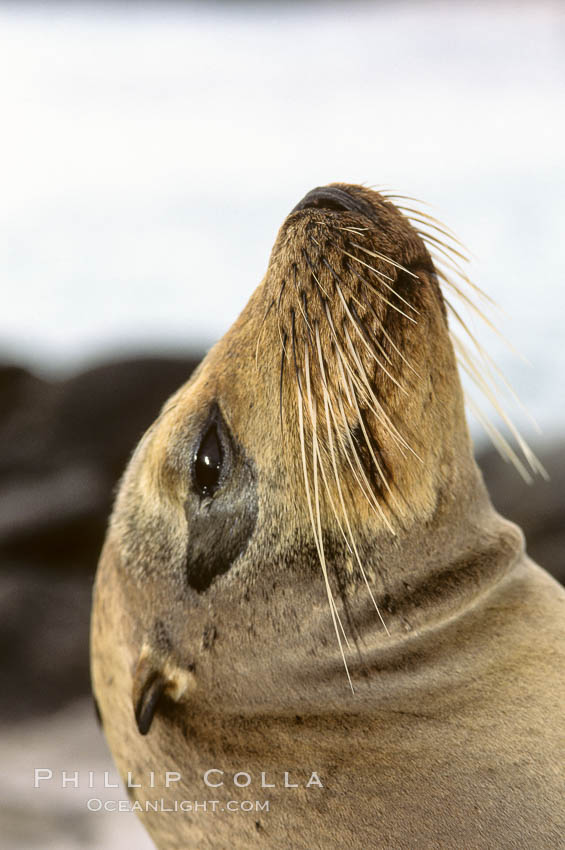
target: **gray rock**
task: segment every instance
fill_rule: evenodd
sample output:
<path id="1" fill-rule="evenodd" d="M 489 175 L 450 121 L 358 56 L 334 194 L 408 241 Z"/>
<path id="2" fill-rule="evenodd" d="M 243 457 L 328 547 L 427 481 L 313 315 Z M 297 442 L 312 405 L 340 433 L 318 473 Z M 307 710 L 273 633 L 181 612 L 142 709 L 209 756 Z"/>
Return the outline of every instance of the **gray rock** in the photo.
<path id="1" fill-rule="evenodd" d="M 495 450 L 488 450 L 479 454 L 478 463 L 481 468 L 494 505 L 501 514 L 519 525 L 525 533 L 527 550 L 531 557 L 565 585 L 565 441 L 542 446 L 533 447 L 549 474 L 551 480 L 547 481 L 538 476 L 531 485 L 523 481 L 510 464 L 504 462 Z"/>

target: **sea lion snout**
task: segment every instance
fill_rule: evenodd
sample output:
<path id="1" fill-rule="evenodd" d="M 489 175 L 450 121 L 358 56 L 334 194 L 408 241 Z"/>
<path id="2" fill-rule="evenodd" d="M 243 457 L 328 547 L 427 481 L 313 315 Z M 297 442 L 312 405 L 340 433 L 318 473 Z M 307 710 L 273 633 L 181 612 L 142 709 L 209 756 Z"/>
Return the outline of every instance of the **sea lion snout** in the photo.
<path id="1" fill-rule="evenodd" d="M 333 185 L 317 187 L 307 193 L 301 201 L 293 208 L 292 213 L 307 209 L 318 209 L 331 210 L 339 212 L 354 212 L 374 218 L 374 210 L 369 203 L 360 197 L 356 197 L 343 188 Z"/>

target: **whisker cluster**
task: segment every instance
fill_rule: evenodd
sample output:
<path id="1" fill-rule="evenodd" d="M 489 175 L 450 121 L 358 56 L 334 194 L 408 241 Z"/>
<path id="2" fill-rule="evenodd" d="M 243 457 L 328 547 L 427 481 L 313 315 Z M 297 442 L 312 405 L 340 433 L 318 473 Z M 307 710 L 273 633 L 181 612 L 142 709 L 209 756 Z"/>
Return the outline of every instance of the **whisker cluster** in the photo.
<path id="1" fill-rule="evenodd" d="M 356 489 L 392 535 L 396 534 L 393 517 L 397 498 L 391 483 L 391 473 L 374 438 L 375 423 L 402 457 L 420 458 L 382 403 L 378 383 L 386 380 L 391 390 L 406 398 L 411 390 L 401 375 L 407 371 L 417 380 L 419 374 L 400 349 L 385 326 L 391 312 L 401 322 L 417 323 L 418 309 L 400 289 L 399 272 L 406 272 L 410 279 L 418 277 L 385 254 L 367 250 L 347 238 L 342 245 L 328 233 L 312 227 L 307 244 L 301 248 L 297 260 L 288 265 L 276 307 L 281 345 L 279 380 L 280 421 L 284 430 L 285 381 L 296 388 L 302 463 L 308 511 L 339 646 L 346 668 L 345 649 L 348 643 L 333 595 L 328 570 L 321 507 L 323 501 L 327 506 L 338 533 L 361 576 L 384 630 L 389 633 L 372 589 L 354 531 L 351 491 L 343 479 L 344 464 L 349 470 Z M 364 234 L 357 228 L 348 228 L 358 238 Z M 372 264 L 356 255 L 362 251 Z"/>
<path id="2" fill-rule="evenodd" d="M 444 292 L 444 299 L 449 313 L 462 335 L 450 328 L 450 334 L 459 367 L 471 380 L 513 436 L 522 457 L 512 447 L 500 430 L 465 389 L 466 405 L 482 426 L 495 447 L 504 459 L 511 462 L 525 481 L 530 484 L 537 473 L 547 479 L 547 472 L 508 415 L 501 399 L 506 393 L 529 415 L 516 393 L 494 362 L 453 303 Z M 513 352 L 517 353 L 513 347 L 472 297 L 465 291 L 465 287 L 470 288 L 478 299 L 493 307 L 498 307 L 494 301 L 470 279 L 460 261 L 468 263 L 468 257 L 463 253 L 464 247 L 451 230 L 433 216 L 414 207 L 398 205 L 398 209 L 402 211 L 426 245 L 434 263 L 437 276 L 449 292 L 461 301 L 465 307 L 501 339 Z M 390 199 L 402 199 L 397 195 L 385 195 Z M 422 203 L 414 199 L 409 199 L 418 204 Z M 530 415 L 530 420 L 538 427 Z"/>
<path id="3" fill-rule="evenodd" d="M 297 421 L 283 415 L 284 400 L 296 398 L 301 459 L 309 517 L 341 656 L 353 689 L 344 649 L 351 648 L 333 595 L 327 550 L 327 523 L 322 522 L 325 507 L 348 554 L 360 573 L 384 631 L 389 633 L 375 597 L 354 531 L 352 508 L 359 493 L 384 528 L 393 536 L 403 497 L 394 481 L 394 466 L 383 452 L 383 441 L 396 457 L 424 463 L 394 418 L 421 379 L 417 363 L 410 362 L 419 348 L 413 345 L 403 352 L 401 340 L 416 326 L 427 304 L 420 270 L 442 283 L 445 309 L 461 333 L 449 330 L 457 362 L 510 430 L 518 446 L 517 452 L 467 393 L 466 402 L 502 455 L 529 481 L 533 473 L 547 474 L 506 413 L 500 401 L 500 383 L 513 392 L 450 299 L 456 297 L 495 332 L 496 328 L 476 301 L 494 302 L 469 280 L 463 265 L 468 259 L 456 237 L 430 214 L 412 206 L 393 206 L 391 198 L 417 203 L 415 199 L 381 194 L 381 212 L 407 220 L 424 264 L 402 262 L 366 238 L 371 229 L 313 216 L 285 259 L 279 291 L 267 306 L 263 322 L 275 312 L 281 346 L 279 377 L 280 426 L 284 441 L 286 422 Z M 258 352 L 263 328 L 262 324 L 257 341 Z"/>

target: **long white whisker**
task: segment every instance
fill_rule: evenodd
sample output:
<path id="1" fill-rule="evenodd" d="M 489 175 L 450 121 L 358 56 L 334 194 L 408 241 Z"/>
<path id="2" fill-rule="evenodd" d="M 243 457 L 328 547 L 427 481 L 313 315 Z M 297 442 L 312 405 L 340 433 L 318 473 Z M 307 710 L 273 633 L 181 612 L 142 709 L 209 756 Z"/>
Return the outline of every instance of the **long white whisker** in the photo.
<path id="1" fill-rule="evenodd" d="M 346 660 L 336 616 L 335 605 L 329 581 L 322 542 L 318 537 L 318 527 L 314 517 L 307 465 L 304 430 L 303 403 L 302 393 L 298 390 L 299 427 L 304 476 L 308 506 L 313 534 L 321 565 L 333 624 L 349 684 L 353 693 L 354 689 Z"/>
<path id="2" fill-rule="evenodd" d="M 365 267 L 382 278 L 381 283 L 384 286 L 390 291 L 402 302 L 410 309 L 417 314 L 420 312 L 412 305 L 391 286 L 385 280 L 395 280 L 376 269 L 370 265 L 349 252 L 343 250 L 343 253 L 352 259 Z"/>

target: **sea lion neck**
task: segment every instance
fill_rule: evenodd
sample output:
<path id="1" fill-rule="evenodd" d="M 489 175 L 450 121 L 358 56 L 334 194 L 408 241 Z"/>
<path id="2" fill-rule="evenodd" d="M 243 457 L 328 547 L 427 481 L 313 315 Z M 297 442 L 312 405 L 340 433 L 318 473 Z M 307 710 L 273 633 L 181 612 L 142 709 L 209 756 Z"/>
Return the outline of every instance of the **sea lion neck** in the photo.
<path id="1" fill-rule="evenodd" d="M 363 549 L 367 562 L 371 561 L 381 589 L 377 601 L 393 641 L 421 629 L 432 629 L 468 610 L 480 599 L 491 592 L 506 576 L 524 552 L 523 535 L 517 527 L 503 518 L 494 510 L 478 469 L 473 461 L 459 489 L 453 490 L 446 486 L 439 491 L 435 513 L 424 522 L 417 521 L 403 533 L 401 547 L 396 539 L 382 535 L 367 542 Z M 355 594 L 360 634 L 364 633 L 373 615 L 369 616 L 370 604 L 358 602 L 362 596 L 362 584 L 358 582 Z M 377 641 L 384 646 L 387 640 L 381 636 Z"/>
<path id="2" fill-rule="evenodd" d="M 396 700 L 405 701 L 407 691 L 424 681 L 432 669 L 439 677 L 443 676 L 445 635 L 454 631 L 464 636 L 477 620 L 484 620 L 523 562 L 524 546 L 522 531 L 494 511 L 477 468 L 463 490 L 441 492 L 435 516 L 423 523 L 416 523 L 403 536 L 401 546 L 391 535 L 367 535 L 359 549 L 371 590 L 358 571 L 349 572 L 352 559 L 328 563 L 337 616 L 343 630 L 343 655 L 333 632 L 330 613 L 324 599 L 322 576 L 300 575 L 300 563 L 277 581 L 276 599 L 282 607 L 271 609 L 269 631 L 256 634 L 261 648 L 276 640 L 276 659 L 255 655 L 253 685 L 246 692 L 244 713 L 278 712 L 323 713 L 329 709 L 370 715 L 385 709 Z M 399 677 L 391 684 L 391 673 Z M 284 689 L 276 685 L 284 680 Z"/>

